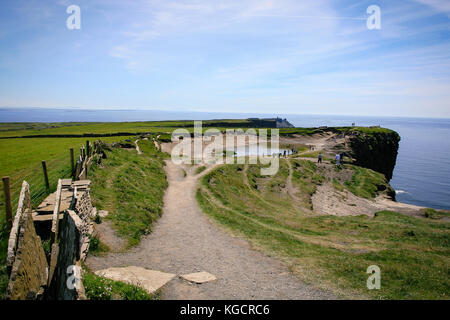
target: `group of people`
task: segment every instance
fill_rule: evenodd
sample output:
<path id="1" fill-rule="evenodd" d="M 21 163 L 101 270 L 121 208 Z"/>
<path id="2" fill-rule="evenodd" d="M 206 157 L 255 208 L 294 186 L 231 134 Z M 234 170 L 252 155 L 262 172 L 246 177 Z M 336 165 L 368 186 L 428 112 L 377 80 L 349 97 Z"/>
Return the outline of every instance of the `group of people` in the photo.
<path id="1" fill-rule="evenodd" d="M 285 158 L 289 155 L 298 154 L 298 149 L 296 149 L 292 148 L 292 149 L 282 151 L 284 152 L 282 153 L 274 153 L 273 152 L 272 157 L 276 157 L 281 158 L 283 156 Z M 264 153 L 262 155 L 264 158 Z"/>
<path id="2" fill-rule="evenodd" d="M 344 153 L 342 153 L 338 154 L 340 153 L 336 154 L 335 158 L 336 162 L 336 165 L 340 166 L 343 161 L 344 157 Z M 318 163 L 322 163 L 323 157 L 322 153 L 320 152 L 319 151 L 318 158 Z"/>

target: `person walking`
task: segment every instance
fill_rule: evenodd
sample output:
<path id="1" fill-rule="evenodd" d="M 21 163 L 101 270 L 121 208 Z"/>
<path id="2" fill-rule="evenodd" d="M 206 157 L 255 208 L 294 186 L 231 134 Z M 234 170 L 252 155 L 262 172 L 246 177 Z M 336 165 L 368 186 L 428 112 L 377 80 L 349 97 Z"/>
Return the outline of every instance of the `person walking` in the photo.
<path id="1" fill-rule="evenodd" d="M 340 154 L 336 154 L 336 165 L 340 166 L 340 161 L 341 159 Z"/>
<path id="2" fill-rule="evenodd" d="M 322 163 L 322 153 L 319 153 L 318 156 L 318 163 Z"/>

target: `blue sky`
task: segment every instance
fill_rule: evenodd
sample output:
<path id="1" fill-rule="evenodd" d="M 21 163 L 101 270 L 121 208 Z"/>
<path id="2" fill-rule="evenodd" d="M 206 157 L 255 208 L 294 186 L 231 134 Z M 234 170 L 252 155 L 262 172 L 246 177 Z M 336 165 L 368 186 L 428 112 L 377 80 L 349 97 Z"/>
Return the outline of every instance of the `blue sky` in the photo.
<path id="1" fill-rule="evenodd" d="M 363 1 L 293 0 L 199 0 L 181 1 L 159 0 L 54 0 L 1 0 L 0 5 L 0 107 L 62 107 L 120 109 L 147 109 L 261 113 L 338 114 L 401 116 L 450 117 L 450 0 Z M 67 30 L 66 25 L 66 8 L 73 4 L 81 7 L 81 30 Z M 368 30 L 366 26 L 367 7 L 373 3 L 381 8 L 381 30 Z"/>

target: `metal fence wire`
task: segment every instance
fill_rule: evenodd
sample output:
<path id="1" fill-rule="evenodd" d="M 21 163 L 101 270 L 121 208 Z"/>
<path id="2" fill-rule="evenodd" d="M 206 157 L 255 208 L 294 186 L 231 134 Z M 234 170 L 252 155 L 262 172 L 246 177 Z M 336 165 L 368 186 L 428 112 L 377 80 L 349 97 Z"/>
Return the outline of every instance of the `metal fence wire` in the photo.
<path id="1" fill-rule="evenodd" d="M 70 178 L 72 174 L 69 151 L 66 154 L 46 160 L 47 173 L 49 182 L 49 187 L 47 190 L 42 165 L 40 162 L 33 166 L 10 175 L 10 187 L 13 216 L 17 209 L 22 183 L 25 179 L 30 186 L 32 207 L 35 208 L 50 194 L 56 190 L 58 179 Z M 0 201 L 0 209 L 2 220 L 4 220 L 5 214 L 5 203 L 3 190 L 1 190 Z M 79 149 L 74 149 L 74 157 L 75 163 L 80 154 Z"/>

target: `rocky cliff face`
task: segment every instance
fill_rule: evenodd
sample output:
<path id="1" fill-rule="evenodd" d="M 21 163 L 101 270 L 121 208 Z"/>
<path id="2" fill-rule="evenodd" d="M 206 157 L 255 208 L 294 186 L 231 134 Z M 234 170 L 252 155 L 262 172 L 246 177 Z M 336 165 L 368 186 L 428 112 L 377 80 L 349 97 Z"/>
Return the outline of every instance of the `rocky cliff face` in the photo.
<path id="1" fill-rule="evenodd" d="M 389 181 L 392 177 L 393 171 L 395 166 L 398 152 L 400 137 L 397 132 L 391 130 L 380 128 L 366 128 L 363 130 L 352 130 L 349 140 L 351 151 L 350 150 L 351 155 L 355 160 L 354 164 L 360 166 L 372 169 L 385 175 Z"/>

